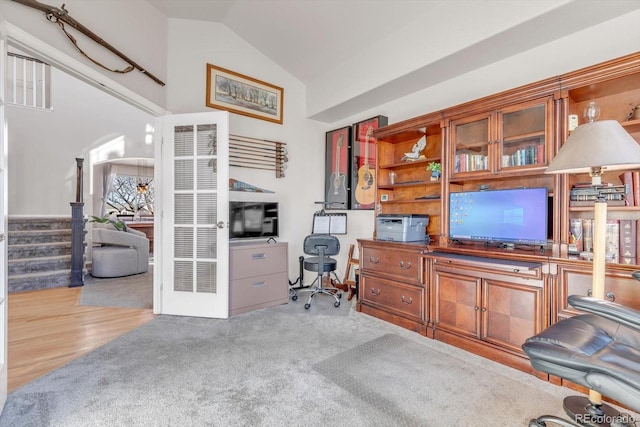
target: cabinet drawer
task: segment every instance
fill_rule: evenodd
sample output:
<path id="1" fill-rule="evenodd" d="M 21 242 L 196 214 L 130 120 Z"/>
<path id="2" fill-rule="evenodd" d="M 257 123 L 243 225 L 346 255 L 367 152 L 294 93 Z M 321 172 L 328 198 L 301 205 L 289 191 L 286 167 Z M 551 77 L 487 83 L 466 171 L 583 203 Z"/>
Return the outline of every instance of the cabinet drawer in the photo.
<path id="1" fill-rule="evenodd" d="M 285 273 L 274 274 L 257 277 L 238 279 L 230 282 L 230 314 L 238 314 L 244 308 L 253 308 L 258 305 L 264 307 L 281 303 L 286 303 L 288 299 L 288 279 Z"/>
<path id="2" fill-rule="evenodd" d="M 435 257 L 433 261 L 434 266 L 448 266 L 452 268 L 459 267 L 470 267 L 476 270 L 504 275 L 534 279 L 542 279 L 542 268 L 541 263 L 488 258 L 455 254 L 446 254 Z"/>
<path id="3" fill-rule="evenodd" d="M 365 275 L 361 280 L 360 286 L 363 288 L 360 294 L 364 301 L 395 312 L 400 315 L 422 319 L 424 311 L 424 289 L 419 287 L 379 278 L 371 277 Z"/>
<path id="4" fill-rule="evenodd" d="M 230 251 L 230 280 L 266 275 L 286 271 L 286 247 L 274 245 L 273 246 L 263 245 L 261 247 L 243 248 L 232 248 Z"/>
<path id="5" fill-rule="evenodd" d="M 363 247 L 363 253 L 360 259 L 361 269 L 394 276 L 411 282 L 420 283 L 420 263 L 421 259 L 418 253 L 393 249 L 371 248 Z"/>
<path id="6" fill-rule="evenodd" d="M 560 266 L 558 293 L 558 313 L 561 317 L 565 317 L 577 314 L 580 312 L 569 306 L 567 300 L 568 296 L 573 295 L 589 295 L 592 287 L 592 271 L 589 269 L 584 270 L 576 266 Z M 604 289 L 605 295 L 604 299 L 612 301 L 637 310 L 640 309 L 640 282 L 632 278 L 630 272 L 617 270 L 609 267 L 606 272 Z"/>

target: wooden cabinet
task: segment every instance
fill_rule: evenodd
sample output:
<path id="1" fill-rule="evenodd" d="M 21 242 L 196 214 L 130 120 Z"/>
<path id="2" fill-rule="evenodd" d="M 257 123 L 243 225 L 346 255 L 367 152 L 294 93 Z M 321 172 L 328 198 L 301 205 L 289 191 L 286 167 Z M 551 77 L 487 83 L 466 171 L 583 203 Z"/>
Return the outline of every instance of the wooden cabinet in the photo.
<path id="1" fill-rule="evenodd" d="M 587 174 L 546 174 L 545 170 L 569 135 L 568 118 L 576 114 L 584 124 L 583 111 L 590 102 L 596 101 L 601 109 L 599 120 L 616 119 L 640 144 L 640 120 L 630 114 L 640 103 L 640 55 L 634 54 L 509 90 L 377 129 L 374 134 L 377 140 L 376 214 L 429 214 L 428 235 L 439 236 L 427 245 L 421 244 L 361 240 L 361 282 L 358 305 L 359 310 L 528 372 L 534 372 L 520 348 L 524 340 L 562 318 L 578 313 L 565 303 L 569 294 L 587 294 L 591 286 L 592 262 L 567 253 L 572 220 L 593 219 L 593 206 L 578 207 L 569 205 L 570 190 L 576 183 L 591 182 Z M 511 189 L 523 187 L 546 187 L 549 195 L 548 222 L 550 233 L 541 250 L 507 249 L 500 245 L 449 241 L 449 197 L 452 192 L 488 189 Z M 609 206 L 607 219 L 636 225 L 635 256 L 613 258 L 606 264 L 606 298 L 640 309 L 640 285 L 630 274 L 640 266 L 640 171 L 632 171 L 638 173 L 634 206 Z M 441 182 L 431 183 L 426 167 L 430 161 L 442 162 Z M 426 144 L 418 159 L 410 161 L 403 157 L 424 137 Z M 619 185 L 621 171 L 604 172 L 603 181 Z"/>
<path id="2" fill-rule="evenodd" d="M 242 243 L 230 244 L 230 267 L 229 271 L 230 285 L 229 315 L 231 316 L 262 308 L 288 303 L 288 270 L 287 266 L 288 254 L 288 243 L 282 242 L 273 244 L 261 243 Z"/>
<path id="3" fill-rule="evenodd" d="M 493 174 L 511 170 L 539 170 L 547 165 L 550 156 L 553 124 L 553 102 L 550 97 L 504 107 L 500 109 L 452 120 L 449 126 L 451 145 L 450 166 L 449 164 L 450 177 L 458 179 L 467 176 Z"/>
<path id="4" fill-rule="evenodd" d="M 368 240 L 358 240 L 360 246 L 359 250 L 360 267 L 358 303 L 358 310 L 426 335 L 426 319 L 427 295 L 423 281 L 424 273 L 420 246 L 416 244 L 398 244 Z"/>
<path id="5" fill-rule="evenodd" d="M 493 358 L 498 358 L 513 366 L 529 370 L 528 362 L 524 358 L 521 346 L 527 338 L 541 331 L 548 326 L 548 306 L 546 302 L 545 282 L 542 277 L 542 264 L 533 262 L 523 262 L 450 254 L 430 254 L 432 269 L 430 285 L 431 317 L 435 338 Z"/>
<path id="6" fill-rule="evenodd" d="M 442 122 L 438 116 L 422 118 L 409 124 L 403 123 L 401 127 L 388 126 L 384 128 L 384 132 L 376 133 L 378 157 L 376 179 L 378 214 L 427 214 L 430 218 L 427 235 L 440 235 L 442 180 L 431 180 L 431 172 L 426 168 L 431 162 L 443 164 L 442 150 L 443 142 Z M 415 152 L 416 158 L 411 157 L 415 148 L 424 146 L 423 148 Z"/>

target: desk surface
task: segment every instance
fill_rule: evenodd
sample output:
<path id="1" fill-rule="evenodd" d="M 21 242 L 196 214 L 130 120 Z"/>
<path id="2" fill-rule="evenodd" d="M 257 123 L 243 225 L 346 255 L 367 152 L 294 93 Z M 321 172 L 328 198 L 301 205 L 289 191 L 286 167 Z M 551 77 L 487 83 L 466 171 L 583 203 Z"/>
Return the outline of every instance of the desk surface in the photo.
<path id="1" fill-rule="evenodd" d="M 125 223 L 127 227 L 136 228 L 151 228 L 154 226 L 154 222 L 150 222 L 152 221 L 148 222 L 125 222 Z"/>

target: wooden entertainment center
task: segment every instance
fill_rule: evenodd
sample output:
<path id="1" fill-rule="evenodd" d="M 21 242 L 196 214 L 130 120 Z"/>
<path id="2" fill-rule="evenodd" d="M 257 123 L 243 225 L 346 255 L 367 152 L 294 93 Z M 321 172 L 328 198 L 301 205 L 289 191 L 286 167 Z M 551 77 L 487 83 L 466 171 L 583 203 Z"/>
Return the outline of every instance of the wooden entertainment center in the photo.
<path id="1" fill-rule="evenodd" d="M 616 120 L 640 143 L 640 121 L 630 113 L 640 104 L 640 56 L 640 52 L 377 129 L 376 214 L 429 214 L 430 220 L 427 230 L 431 242 L 391 242 L 359 238 L 360 276 L 358 310 L 538 376 L 520 348 L 524 340 L 563 318 L 577 314 L 567 303 L 568 294 L 588 294 L 591 287 L 592 263 L 587 259 L 568 253 L 571 218 L 593 219 L 593 207 L 570 207 L 569 196 L 573 184 L 591 181 L 587 174 L 545 174 L 545 170 L 570 133 L 568 125 L 569 116 L 577 115 L 581 125 L 584 121 L 582 112 L 591 100 L 597 102 L 601 110 L 599 120 Z M 449 196 L 451 192 L 485 189 L 496 190 L 522 187 L 547 187 L 551 219 L 547 244 L 539 248 L 489 246 L 479 243 L 449 241 Z M 632 272 L 640 269 L 640 258 L 613 258 L 606 266 L 606 294 L 609 299 L 640 310 L 640 283 L 631 277 Z M 640 205 L 609 206 L 608 219 L 640 221 Z M 407 161 L 402 158 L 424 136 L 428 142 L 419 160 Z M 442 178 L 434 182 L 426 168 L 429 162 L 442 162 Z M 604 172 L 603 181 L 620 184 L 619 172 Z"/>

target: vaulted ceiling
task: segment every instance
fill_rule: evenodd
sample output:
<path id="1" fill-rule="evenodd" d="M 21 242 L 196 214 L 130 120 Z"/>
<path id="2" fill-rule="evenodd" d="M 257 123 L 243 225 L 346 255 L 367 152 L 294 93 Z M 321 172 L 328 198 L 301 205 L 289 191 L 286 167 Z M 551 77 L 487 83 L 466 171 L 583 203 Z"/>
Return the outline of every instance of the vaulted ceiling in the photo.
<path id="1" fill-rule="evenodd" d="M 309 116 L 322 121 L 331 122 L 442 82 L 448 79 L 593 26 L 640 8 L 640 0 L 580 1 L 576 0 L 277 0 L 146 0 L 169 17 L 222 23 L 307 86 Z M 344 96 L 327 98 L 327 87 L 334 88 Z M 376 75 L 367 72 L 372 65 L 376 68 Z"/>

